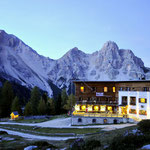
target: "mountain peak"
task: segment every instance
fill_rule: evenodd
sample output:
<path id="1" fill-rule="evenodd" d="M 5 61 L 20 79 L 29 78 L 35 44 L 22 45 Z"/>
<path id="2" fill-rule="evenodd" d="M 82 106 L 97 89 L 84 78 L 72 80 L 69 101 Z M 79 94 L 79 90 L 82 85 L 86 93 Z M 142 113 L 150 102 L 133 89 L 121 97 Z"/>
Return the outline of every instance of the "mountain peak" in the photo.
<path id="1" fill-rule="evenodd" d="M 115 42 L 111 41 L 107 41 L 103 46 L 101 50 L 104 51 L 110 50 L 108 51 L 112 50 L 111 51 L 115 50 L 119 50 L 118 46 Z"/>

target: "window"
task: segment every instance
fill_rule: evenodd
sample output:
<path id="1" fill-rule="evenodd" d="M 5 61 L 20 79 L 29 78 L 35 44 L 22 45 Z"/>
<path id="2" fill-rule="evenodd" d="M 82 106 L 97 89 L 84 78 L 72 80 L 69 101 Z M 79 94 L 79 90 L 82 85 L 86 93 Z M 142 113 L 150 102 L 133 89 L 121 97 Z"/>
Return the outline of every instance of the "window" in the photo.
<path id="1" fill-rule="evenodd" d="M 99 106 L 94 106 L 94 111 L 99 111 Z"/>
<path id="2" fill-rule="evenodd" d="M 105 119 L 103 121 L 105 125 L 107 123 L 107 119 Z"/>
<path id="3" fill-rule="evenodd" d="M 136 105 L 136 97 L 130 97 L 130 105 Z"/>
<path id="4" fill-rule="evenodd" d="M 122 103 L 123 105 L 127 105 L 127 96 L 122 96 Z"/>
<path id="5" fill-rule="evenodd" d="M 126 87 L 125 90 L 126 91 L 130 91 L 132 89 L 130 87 Z"/>
<path id="6" fill-rule="evenodd" d="M 92 87 L 91 91 L 92 89 L 92 92 L 96 92 L 96 87 Z"/>
<path id="7" fill-rule="evenodd" d="M 136 110 L 135 109 L 131 109 L 130 108 L 129 113 L 134 114 L 136 114 Z"/>
<path id="8" fill-rule="evenodd" d="M 85 111 L 86 110 L 86 106 L 84 105 L 81 106 L 82 111 Z"/>
<path id="9" fill-rule="evenodd" d="M 139 103 L 147 103 L 147 99 L 145 98 L 139 98 Z"/>
<path id="10" fill-rule="evenodd" d="M 143 110 L 139 110 L 139 114 L 142 115 L 147 115 L 147 111 Z"/>
<path id="11" fill-rule="evenodd" d="M 92 100 L 90 99 L 92 98 L 88 97 L 88 101 Z"/>
<path id="12" fill-rule="evenodd" d="M 81 97 L 79 97 L 79 101 L 82 101 L 84 99 Z"/>
<path id="13" fill-rule="evenodd" d="M 119 123 L 118 122 L 117 119 L 114 119 L 113 122 L 115 124 Z"/>
<path id="14" fill-rule="evenodd" d="M 149 91 L 149 87 L 143 87 L 143 91 Z"/>
<path id="15" fill-rule="evenodd" d="M 116 88 L 114 86 L 113 88 L 113 92 L 116 92 Z"/>
<path id="16" fill-rule="evenodd" d="M 123 88 L 121 87 L 119 87 L 119 91 L 123 91 Z"/>
<path id="17" fill-rule="evenodd" d="M 108 111 L 112 111 L 112 106 L 108 106 L 107 109 Z"/>
<path id="18" fill-rule="evenodd" d="M 92 119 L 92 123 L 96 123 L 96 119 Z"/>
<path id="19" fill-rule="evenodd" d="M 75 105 L 75 109 L 76 111 L 80 111 L 80 105 Z"/>
<path id="20" fill-rule="evenodd" d="M 100 111 L 103 112 L 107 111 L 106 110 L 106 106 L 105 105 L 101 105 L 100 107 Z"/>
<path id="21" fill-rule="evenodd" d="M 85 91 L 84 86 L 81 86 L 80 89 L 81 92 L 83 93 Z"/>
<path id="22" fill-rule="evenodd" d="M 104 87 L 104 92 L 108 92 L 108 87 Z"/>
<path id="23" fill-rule="evenodd" d="M 82 122 L 82 119 L 80 118 L 78 118 L 78 122 Z"/>

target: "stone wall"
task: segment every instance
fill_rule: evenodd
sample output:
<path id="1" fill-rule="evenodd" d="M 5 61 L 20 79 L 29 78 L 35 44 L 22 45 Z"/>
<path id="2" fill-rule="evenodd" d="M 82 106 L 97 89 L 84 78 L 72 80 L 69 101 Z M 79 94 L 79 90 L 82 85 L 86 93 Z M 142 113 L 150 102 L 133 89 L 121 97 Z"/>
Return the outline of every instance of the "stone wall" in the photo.
<path id="1" fill-rule="evenodd" d="M 96 124 L 114 124 L 121 123 L 125 123 L 129 122 L 129 119 L 127 118 L 111 117 L 90 117 L 76 116 L 72 116 L 72 125 L 81 125 Z"/>

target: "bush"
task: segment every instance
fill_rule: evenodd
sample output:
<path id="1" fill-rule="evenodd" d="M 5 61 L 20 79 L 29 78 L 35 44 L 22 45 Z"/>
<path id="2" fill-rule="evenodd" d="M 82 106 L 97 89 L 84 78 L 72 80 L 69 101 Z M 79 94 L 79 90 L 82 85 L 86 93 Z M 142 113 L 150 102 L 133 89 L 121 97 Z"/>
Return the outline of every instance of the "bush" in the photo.
<path id="1" fill-rule="evenodd" d="M 97 140 L 90 140 L 86 142 L 86 150 L 93 150 L 93 149 L 101 146 L 101 142 Z"/>
<path id="2" fill-rule="evenodd" d="M 85 148 L 85 142 L 82 138 L 78 138 L 80 139 L 76 139 L 70 146 L 70 149 L 68 150 L 84 150 Z"/>
<path id="3" fill-rule="evenodd" d="M 141 147 L 145 144 L 149 143 L 150 141 L 150 136 L 148 135 L 138 135 L 130 134 L 126 136 L 118 136 L 113 139 L 109 147 L 109 149 L 114 150 L 134 150 Z"/>
<path id="4" fill-rule="evenodd" d="M 0 135 L 5 134 L 9 134 L 5 131 L 0 131 Z"/>
<path id="5" fill-rule="evenodd" d="M 138 128 L 141 132 L 146 133 L 150 132 L 150 120 L 144 120 L 140 121 L 137 125 L 138 125 Z"/>
<path id="6" fill-rule="evenodd" d="M 38 146 L 38 148 L 43 149 L 51 148 L 52 150 L 57 148 L 53 145 L 51 144 L 50 144 L 46 141 L 37 141 L 32 144 Z"/>
<path id="7" fill-rule="evenodd" d="M 76 139 L 71 145 L 69 150 L 93 150 L 93 149 L 101 146 L 101 142 L 97 140 L 89 140 L 85 142 L 81 137 L 80 139 Z"/>

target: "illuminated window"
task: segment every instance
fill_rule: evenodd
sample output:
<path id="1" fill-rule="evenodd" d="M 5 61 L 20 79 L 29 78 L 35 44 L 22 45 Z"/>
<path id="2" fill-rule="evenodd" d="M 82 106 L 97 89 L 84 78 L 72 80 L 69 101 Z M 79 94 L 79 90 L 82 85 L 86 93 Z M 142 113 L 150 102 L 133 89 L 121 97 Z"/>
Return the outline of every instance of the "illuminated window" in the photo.
<path id="1" fill-rule="evenodd" d="M 80 111 L 80 105 L 75 105 L 75 109 L 76 111 Z"/>
<path id="2" fill-rule="evenodd" d="M 107 110 L 112 111 L 112 106 L 108 106 L 107 109 Z"/>
<path id="3" fill-rule="evenodd" d="M 108 87 L 104 87 L 104 92 L 108 92 Z"/>
<path id="4" fill-rule="evenodd" d="M 107 123 L 107 119 L 105 119 L 103 121 L 105 125 Z"/>
<path id="5" fill-rule="evenodd" d="M 135 109 L 131 109 L 130 108 L 129 113 L 134 114 L 136 114 L 136 110 Z"/>
<path id="6" fill-rule="evenodd" d="M 99 106 L 94 106 L 94 111 L 98 111 L 99 110 Z"/>
<path id="7" fill-rule="evenodd" d="M 139 110 L 139 114 L 142 115 L 147 115 L 147 111 L 143 110 Z"/>
<path id="8" fill-rule="evenodd" d="M 139 98 L 139 103 L 147 103 L 147 99 L 143 98 Z"/>
<path id="9" fill-rule="evenodd" d="M 88 105 L 88 112 L 93 111 L 93 105 Z"/>
<path id="10" fill-rule="evenodd" d="M 116 88 L 114 86 L 113 88 L 113 92 L 116 92 Z"/>
<path id="11" fill-rule="evenodd" d="M 80 88 L 81 93 L 82 92 L 84 92 L 84 87 L 82 85 Z"/>
<path id="12" fill-rule="evenodd" d="M 106 111 L 106 106 L 102 106 L 104 105 L 100 106 L 100 111 L 102 112 Z"/>
<path id="13" fill-rule="evenodd" d="M 82 111 L 85 111 L 86 110 L 86 106 L 84 105 L 81 106 Z"/>

